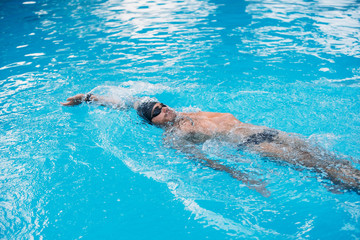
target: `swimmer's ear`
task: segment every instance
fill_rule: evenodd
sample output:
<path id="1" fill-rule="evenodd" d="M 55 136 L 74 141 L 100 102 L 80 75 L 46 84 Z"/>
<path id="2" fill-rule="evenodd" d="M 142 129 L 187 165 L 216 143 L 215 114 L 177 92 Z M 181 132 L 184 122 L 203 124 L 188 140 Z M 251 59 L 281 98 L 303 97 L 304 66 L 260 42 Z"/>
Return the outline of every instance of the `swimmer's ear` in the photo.
<path id="1" fill-rule="evenodd" d="M 135 110 L 137 110 L 139 106 L 140 102 L 138 101 L 137 100 L 134 104 L 134 106 L 133 106 Z"/>

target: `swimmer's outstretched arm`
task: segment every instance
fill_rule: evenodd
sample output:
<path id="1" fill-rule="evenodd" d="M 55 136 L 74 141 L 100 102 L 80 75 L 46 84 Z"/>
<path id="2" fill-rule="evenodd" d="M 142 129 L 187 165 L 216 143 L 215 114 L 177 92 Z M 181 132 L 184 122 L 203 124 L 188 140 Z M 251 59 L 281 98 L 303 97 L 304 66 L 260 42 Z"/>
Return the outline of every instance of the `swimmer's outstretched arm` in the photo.
<path id="1" fill-rule="evenodd" d="M 67 102 L 63 103 L 60 103 L 64 106 L 73 106 L 78 105 L 84 102 L 95 103 L 99 105 L 104 106 L 110 107 L 118 109 L 123 109 L 134 108 L 134 105 L 137 99 L 133 97 L 129 98 L 131 99 L 126 99 L 127 101 L 123 100 L 106 97 L 102 96 L 83 94 L 77 94 L 77 95 L 67 98 Z"/>

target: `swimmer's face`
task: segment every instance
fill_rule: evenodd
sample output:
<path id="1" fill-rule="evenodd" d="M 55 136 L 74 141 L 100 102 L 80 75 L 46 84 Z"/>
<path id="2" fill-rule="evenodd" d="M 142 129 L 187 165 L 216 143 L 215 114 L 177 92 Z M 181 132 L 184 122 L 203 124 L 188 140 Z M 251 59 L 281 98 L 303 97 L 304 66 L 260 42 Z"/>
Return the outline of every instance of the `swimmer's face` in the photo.
<path id="1" fill-rule="evenodd" d="M 152 120 L 150 121 L 156 125 L 164 125 L 175 120 L 176 114 L 176 112 L 172 109 L 165 105 L 161 103 L 156 103 L 153 108 L 152 111 Z"/>

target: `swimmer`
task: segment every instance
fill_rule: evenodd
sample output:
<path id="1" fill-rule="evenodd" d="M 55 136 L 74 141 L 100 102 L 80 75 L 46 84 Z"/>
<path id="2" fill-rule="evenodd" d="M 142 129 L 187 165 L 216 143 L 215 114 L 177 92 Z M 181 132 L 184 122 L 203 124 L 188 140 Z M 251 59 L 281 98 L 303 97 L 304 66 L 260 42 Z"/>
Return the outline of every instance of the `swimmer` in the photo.
<path id="1" fill-rule="evenodd" d="M 165 136 L 172 140 L 177 139 L 177 141 L 171 143 L 171 146 L 178 150 L 188 153 L 190 157 L 213 169 L 226 172 L 235 178 L 245 183 L 250 187 L 265 195 L 269 194 L 261 181 L 253 180 L 247 175 L 222 164 L 217 161 L 209 159 L 196 148 L 183 143 L 191 142 L 195 144 L 204 142 L 210 139 L 219 139 L 230 143 L 240 150 L 255 152 L 260 155 L 272 160 L 284 162 L 292 166 L 309 169 L 318 173 L 328 179 L 342 190 L 348 190 L 356 192 L 360 195 L 360 170 L 354 168 L 348 160 L 342 159 L 338 159 L 332 154 L 327 153 L 323 150 L 313 146 L 305 140 L 296 135 L 273 129 L 263 126 L 259 126 L 241 122 L 230 113 L 202 112 L 187 113 L 175 111 L 166 105 L 150 98 L 132 99 L 126 102 L 100 96 L 96 96 L 91 94 L 79 94 L 72 97 L 68 98 L 66 103 L 62 103 L 63 106 L 72 106 L 80 104 L 84 102 L 91 103 L 118 108 L 126 108 L 131 107 L 135 109 L 140 117 L 148 123 L 161 128 L 165 131 Z M 331 188 L 335 192 L 336 188 Z"/>

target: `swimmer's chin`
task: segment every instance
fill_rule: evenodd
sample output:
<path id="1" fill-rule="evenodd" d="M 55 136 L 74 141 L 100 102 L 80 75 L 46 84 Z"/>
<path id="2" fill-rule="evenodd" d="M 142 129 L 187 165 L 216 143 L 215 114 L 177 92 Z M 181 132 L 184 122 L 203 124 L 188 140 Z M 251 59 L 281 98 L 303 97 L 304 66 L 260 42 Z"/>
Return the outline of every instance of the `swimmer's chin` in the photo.
<path id="1" fill-rule="evenodd" d="M 168 116 L 169 114 L 169 121 L 174 122 L 177 116 L 177 113 L 174 111 L 170 111 L 172 112 L 169 112 Z"/>
<path id="2" fill-rule="evenodd" d="M 165 115 L 165 119 L 167 120 L 166 123 L 174 123 L 177 117 L 177 113 L 173 110 L 169 110 Z"/>

